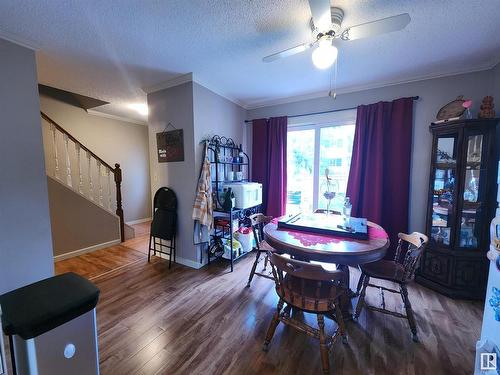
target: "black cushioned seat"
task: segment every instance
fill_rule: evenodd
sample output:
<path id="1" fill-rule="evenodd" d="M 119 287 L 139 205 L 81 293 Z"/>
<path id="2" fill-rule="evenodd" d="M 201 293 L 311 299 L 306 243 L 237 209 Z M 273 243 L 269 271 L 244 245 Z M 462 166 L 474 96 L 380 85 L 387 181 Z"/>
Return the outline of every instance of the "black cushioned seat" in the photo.
<path id="1" fill-rule="evenodd" d="M 99 297 L 99 289 L 90 281 L 74 273 L 66 273 L 58 276 L 51 277 L 15 290 L 0 296 L 0 304 L 2 311 L 2 324 L 5 335 L 17 335 L 26 340 L 33 338 L 53 329 L 95 308 Z"/>
<path id="2" fill-rule="evenodd" d="M 154 237 L 166 240 L 171 240 L 175 234 L 176 222 L 176 212 L 168 210 L 159 209 L 154 212 L 153 220 L 151 224 L 151 230 L 150 235 Z"/>

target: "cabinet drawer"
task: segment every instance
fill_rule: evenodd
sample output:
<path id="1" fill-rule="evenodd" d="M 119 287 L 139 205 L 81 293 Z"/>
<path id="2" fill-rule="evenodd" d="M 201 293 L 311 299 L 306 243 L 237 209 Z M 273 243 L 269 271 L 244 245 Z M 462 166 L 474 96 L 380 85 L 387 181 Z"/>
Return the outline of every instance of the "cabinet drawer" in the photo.
<path id="1" fill-rule="evenodd" d="M 448 256 L 430 253 L 426 253 L 424 258 L 423 267 L 423 274 L 428 278 L 442 284 L 449 284 L 450 280 L 450 264 L 451 262 Z"/>
<path id="2" fill-rule="evenodd" d="M 477 258 L 458 258 L 455 260 L 454 281 L 454 286 L 459 287 L 470 289 L 481 288 L 484 284 L 485 276 L 487 272 L 484 262 Z"/>

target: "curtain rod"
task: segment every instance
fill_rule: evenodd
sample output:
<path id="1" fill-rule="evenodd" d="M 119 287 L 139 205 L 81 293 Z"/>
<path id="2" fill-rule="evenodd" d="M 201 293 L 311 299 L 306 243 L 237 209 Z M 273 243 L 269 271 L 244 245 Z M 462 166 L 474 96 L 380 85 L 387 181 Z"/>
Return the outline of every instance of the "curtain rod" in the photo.
<path id="1" fill-rule="evenodd" d="M 337 109 L 325 111 L 308 113 L 294 115 L 286 116 L 289 118 L 294 118 L 308 116 L 313 115 L 317 115 L 329 113 L 333 113 L 342 111 L 349 110 L 357 109 L 357 105 L 356 107 L 351 107 L 347 108 Z M 414 100 L 418 100 L 420 96 L 413 96 L 412 99 Z M 255 120 L 245 120 L 245 123 L 250 123 L 254 121 Z"/>

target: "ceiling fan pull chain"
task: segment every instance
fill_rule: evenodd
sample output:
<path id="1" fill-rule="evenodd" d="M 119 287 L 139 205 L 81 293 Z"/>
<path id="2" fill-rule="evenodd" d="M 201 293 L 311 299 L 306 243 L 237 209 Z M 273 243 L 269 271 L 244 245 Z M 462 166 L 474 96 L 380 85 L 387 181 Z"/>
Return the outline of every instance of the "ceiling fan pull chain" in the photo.
<path id="1" fill-rule="evenodd" d="M 336 92 L 337 83 L 338 63 L 338 59 L 337 59 L 332 67 L 330 71 L 330 87 L 329 96 L 334 100 L 335 100 L 337 95 Z M 333 85 L 332 83 L 333 80 Z"/>
<path id="2" fill-rule="evenodd" d="M 334 88 L 333 99 L 335 100 L 337 95 L 336 90 L 337 86 L 338 68 L 338 58 L 337 58 L 334 64 L 335 65 L 334 70 L 335 68 L 334 79 Z"/>

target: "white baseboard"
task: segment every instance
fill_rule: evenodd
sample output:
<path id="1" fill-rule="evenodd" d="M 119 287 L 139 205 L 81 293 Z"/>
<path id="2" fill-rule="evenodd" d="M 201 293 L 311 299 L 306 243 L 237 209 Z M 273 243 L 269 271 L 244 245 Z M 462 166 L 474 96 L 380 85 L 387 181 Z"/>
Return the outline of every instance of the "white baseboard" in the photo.
<path id="1" fill-rule="evenodd" d="M 205 265 L 198 262 L 192 261 L 194 260 L 184 258 L 177 256 L 176 257 L 176 263 L 184 265 L 191 268 L 198 269 L 199 269 Z M 166 254 L 157 253 L 156 257 L 159 257 L 163 259 L 169 260 L 169 256 Z M 153 251 L 151 251 L 151 254 L 153 254 Z"/>
<path id="2" fill-rule="evenodd" d="M 142 223 L 147 222 L 152 220 L 152 218 L 150 217 L 146 218 L 145 218 L 132 221 L 125 222 L 125 224 L 129 225 L 133 225 Z"/>
<path id="3" fill-rule="evenodd" d="M 199 269 L 204 266 L 204 264 L 188 259 L 182 258 L 177 256 L 176 259 L 176 263 L 177 263 L 190 267 L 190 268 Z"/>
<path id="4" fill-rule="evenodd" d="M 55 256 L 54 255 L 54 260 L 55 262 L 74 257 L 87 253 L 88 253 L 105 248 L 116 245 L 121 243 L 121 239 L 118 239 L 110 241 L 104 243 L 98 244 L 85 248 L 73 251 L 63 254 Z"/>

